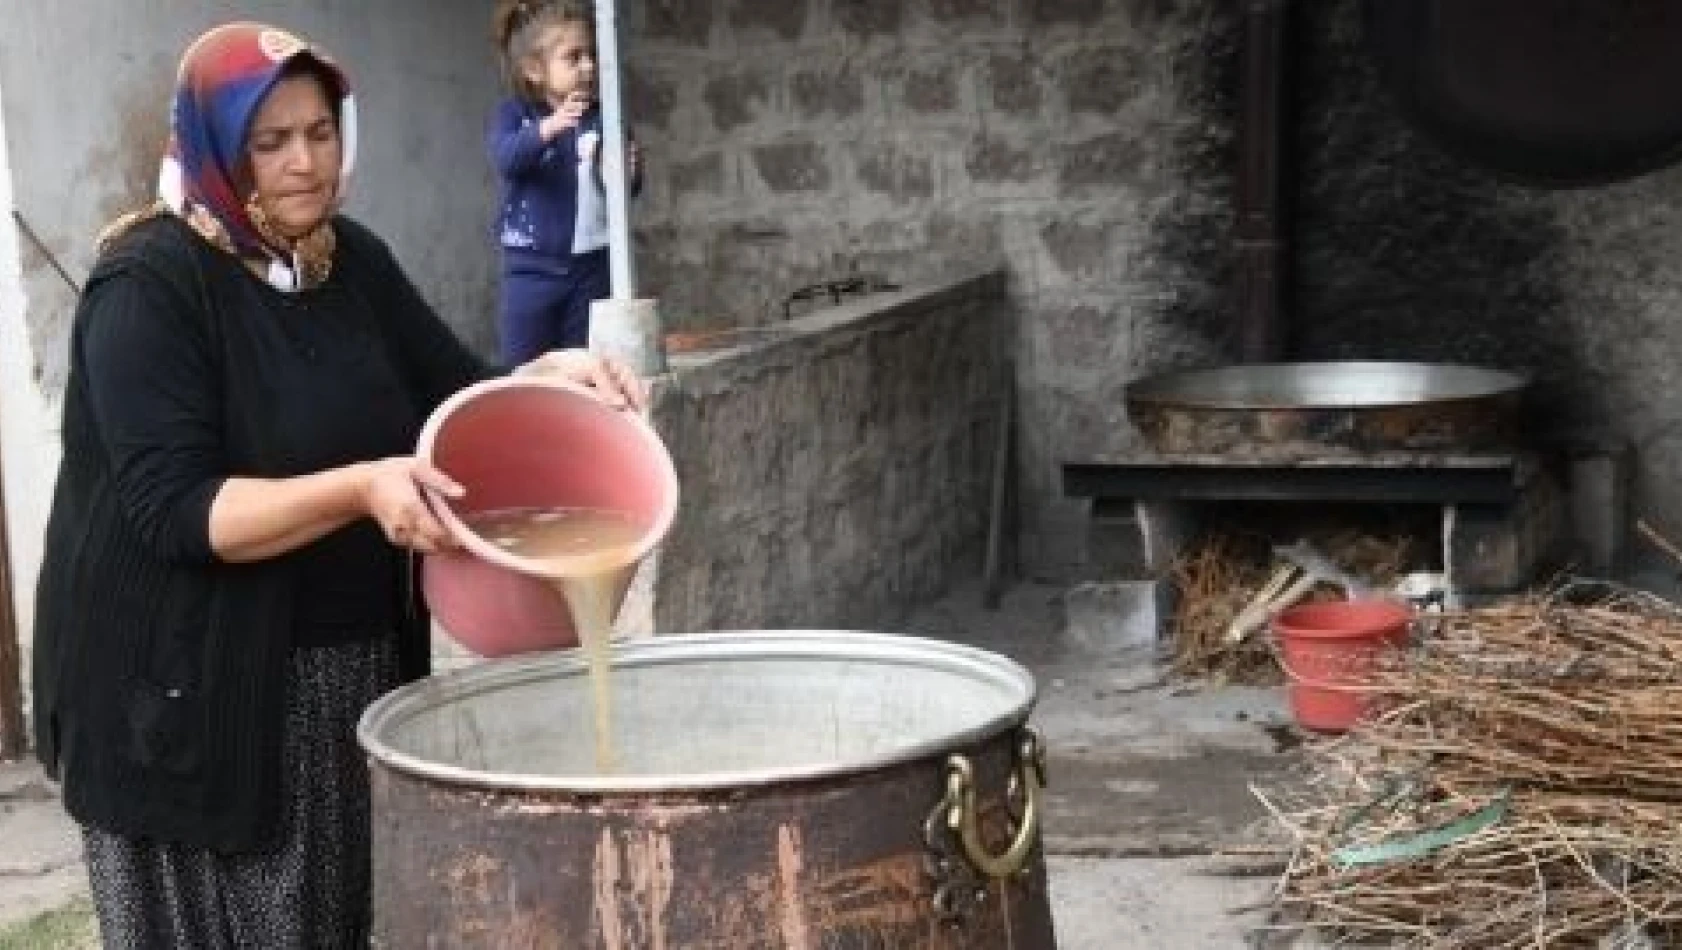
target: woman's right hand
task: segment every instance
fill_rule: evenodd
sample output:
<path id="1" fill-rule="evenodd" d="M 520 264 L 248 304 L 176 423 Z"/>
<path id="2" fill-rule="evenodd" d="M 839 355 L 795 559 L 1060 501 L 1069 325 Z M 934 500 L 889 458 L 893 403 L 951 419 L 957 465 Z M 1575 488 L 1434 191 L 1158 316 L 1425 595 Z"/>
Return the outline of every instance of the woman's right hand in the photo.
<path id="1" fill-rule="evenodd" d="M 363 491 L 363 505 L 367 515 L 376 521 L 392 544 L 424 554 L 453 549 L 458 545 L 453 536 L 435 515 L 422 490 L 428 487 L 449 498 L 459 498 L 465 493 L 463 488 L 430 464 L 410 456 L 397 456 L 366 464 Z"/>

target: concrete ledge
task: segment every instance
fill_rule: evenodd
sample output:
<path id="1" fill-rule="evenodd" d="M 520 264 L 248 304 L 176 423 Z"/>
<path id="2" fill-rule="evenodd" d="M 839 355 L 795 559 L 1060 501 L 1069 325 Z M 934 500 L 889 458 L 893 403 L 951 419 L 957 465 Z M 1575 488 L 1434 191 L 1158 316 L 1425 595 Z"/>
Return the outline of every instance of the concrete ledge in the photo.
<path id="1" fill-rule="evenodd" d="M 665 632 L 766 627 L 841 627 L 887 625 L 908 607 L 941 594 L 956 576 L 978 570 L 986 522 L 991 453 L 1006 380 L 1006 282 L 1002 271 L 986 270 L 842 304 L 781 324 L 775 337 L 758 336 L 731 349 L 679 357 L 655 388 L 652 417 L 677 462 L 683 495 L 678 522 L 658 556 L 645 589 L 627 612 L 626 625 Z"/>

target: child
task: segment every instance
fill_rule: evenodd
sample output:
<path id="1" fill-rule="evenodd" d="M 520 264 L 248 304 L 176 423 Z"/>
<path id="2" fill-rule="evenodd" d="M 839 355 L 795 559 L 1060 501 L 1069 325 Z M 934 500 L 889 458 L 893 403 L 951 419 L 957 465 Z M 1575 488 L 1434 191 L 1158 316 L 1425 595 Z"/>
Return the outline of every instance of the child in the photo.
<path id="1" fill-rule="evenodd" d="M 490 153 L 502 184 L 497 229 L 502 258 L 500 346 L 503 365 L 517 366 L 552 349 L 587 346 L 590 302 L 610 296 L 606 202 L 601 169 L 601 118 L 597 100 L 593 25 L 588 4 L 558 0 L 500 0 L 493 26 L 513 95 L 500 105 L 489 138 Z M 635 145 L 627 147 L 627 172 L 633 194 L 640 186 L 640 161 Z"/>

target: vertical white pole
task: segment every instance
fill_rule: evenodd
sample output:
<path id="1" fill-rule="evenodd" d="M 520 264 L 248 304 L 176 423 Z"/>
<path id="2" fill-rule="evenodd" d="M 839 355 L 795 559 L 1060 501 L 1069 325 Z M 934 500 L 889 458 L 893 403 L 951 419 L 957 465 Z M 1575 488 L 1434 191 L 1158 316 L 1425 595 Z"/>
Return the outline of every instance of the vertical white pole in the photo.
<path id="1" fill-rule="evenodd" d="M 635 279 L 630 238 L 624 128 L 622 108 L 619 39 L 616 0 L 596 0 L 595 6 L 598 67 L 598 83 L 601 99 L 603 134 L 601 158 L 607 199 L 612 300 L 625 301 L 635 298 Z"/>

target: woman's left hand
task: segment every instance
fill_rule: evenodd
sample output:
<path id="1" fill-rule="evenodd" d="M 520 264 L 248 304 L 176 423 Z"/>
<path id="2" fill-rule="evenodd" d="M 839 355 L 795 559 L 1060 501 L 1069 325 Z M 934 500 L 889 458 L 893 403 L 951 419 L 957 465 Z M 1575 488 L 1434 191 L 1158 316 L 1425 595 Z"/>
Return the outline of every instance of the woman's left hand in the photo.
<path id="1" fill-rule="evenodd" d="M 610 407 L 646 412 L 648 398 L 646 386 L 628 366 L 611 359 L 597 356 L 584 349 L 567 349 L 551 351 L 521 366 L 514 372 L 518 375 L 542 375 L 556 377 L 581 386 Z"/>

